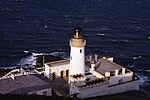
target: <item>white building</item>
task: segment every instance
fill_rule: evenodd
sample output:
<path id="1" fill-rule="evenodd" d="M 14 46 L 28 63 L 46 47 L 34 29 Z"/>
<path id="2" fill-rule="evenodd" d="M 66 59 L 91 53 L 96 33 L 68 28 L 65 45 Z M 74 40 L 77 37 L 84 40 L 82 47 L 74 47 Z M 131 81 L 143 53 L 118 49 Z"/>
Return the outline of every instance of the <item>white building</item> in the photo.
<path id="1" fill-rule="evenodd" d="M 60 61 L 50 62 L 45 64 L 45 73 L 46 77 L 53 79 L 61 77 L 63 78 L 64 77 L 68 77 L 69 75 L 69 69 L 70 63 L 69 65 L 69 60 L 62 60 Z"/>
<path id="2" fill-rule="evenodd" d="M 39 95 L 52 96 L 52 88 L 48 81 L 44 81 L 47 80 L 39 74 L 37 74 L 37 73 L 33 71 L 31 72 L 27 72 L 22 69 L 14 69 L 4 76 L 0 78 L 0 94 L 18 94 L 35 95 Z"/>
<path id="3" fill-rule="evenodd" d="M 83 37 L 81 33 L 81 28 L 77 27 L 78 28 L 75 28 L 73 37 L 70 41 L 70 49 L 71 47 L 70 55 L 70 59 L 58 61 L 53 62 L 45 63 L 45 74 L 48 78 L 53 80 L 62 77 L 60 78 L 65 78 L 69 85 L 69 95 L 71 96 L 75 96 L 81 98 L 85 98 L 98 96 L 114 94 L 119 93 L 136 90 L 140 90 L 139 89 L 138 77 L 134 75 L 134 73 L 128 69 L 117 64 L 113 62 L 113 58 L 111 57 L 99 57 L 98 55 L 90 56 L 92 55 L 88 56 L 85 57 L 85 49 L 86 41 Z"/>

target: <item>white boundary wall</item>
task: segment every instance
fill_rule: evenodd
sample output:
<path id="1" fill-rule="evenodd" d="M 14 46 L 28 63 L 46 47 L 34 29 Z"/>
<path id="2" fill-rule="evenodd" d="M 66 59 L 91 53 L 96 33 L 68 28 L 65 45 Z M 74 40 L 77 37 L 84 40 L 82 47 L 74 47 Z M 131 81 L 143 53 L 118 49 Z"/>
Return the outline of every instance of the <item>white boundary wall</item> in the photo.
<path id="1" fill-rule="evenodd" d="M 120 93 L 126 92 L 130 91 L 139 90 L 139 84 L 138 80 L 134 81 L 133 81 L 122 84 L 120 84 L 112 86 L 109 87 L 108 84 L 96 86 L 88 87 L 79 89 L 80 95 L 79 93 L 79 98 L 86 98 L 98 96 L 108 95 Z"/>
<path id="2" fill-rule="evenodd" d="M 109 82 L 109 86 L 113 85 L 118 84 L 120 79 L 121 79 L 123 83 L 126 82 L 133 80 L 132 79 L 133 73 L 128 73 L 126 74 L 113 77 L 110 77 Z"/>
<path id="3" fill-rule="evenodd" d="M 138 80 L 136 81 L 134 81 L 122 84 L 109 87 L 109 93 L 107 94 L 113 94 L 126 92 L 134 90 L 139 90 L 139 84 Z"/>
<path id="4" fill-rule="evenodd" d="M 102 85 L 98 86 L 88 87 L 81 89 L 79 89 L 80 95 L 79 93 L 79 98 L 85 98 L 98 96 L 107 95 L 108 93 L 108 85 Z"/>

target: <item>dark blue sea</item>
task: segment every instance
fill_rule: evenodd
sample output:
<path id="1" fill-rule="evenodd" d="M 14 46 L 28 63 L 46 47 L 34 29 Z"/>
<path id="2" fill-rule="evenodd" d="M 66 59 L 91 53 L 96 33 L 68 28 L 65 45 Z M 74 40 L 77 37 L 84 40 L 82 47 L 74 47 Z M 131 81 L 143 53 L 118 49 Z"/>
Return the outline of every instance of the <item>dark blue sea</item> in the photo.
<path id="1" fill-rule="evenodd" d="M 74 27 L 78 26 L 82 27 L 84 36 L 87 41 L 86 50 L 86 55 L 95 53 L 104 56 L 106 55 L 113 56 L 116 63 L 131 69 L 140 77 L 140 88 L 145 90 L 150 91 L 150 0 L 0 0 L 0 67 L 6 68 L 9 67 L 22 66 L 27 64 L 34 65 L 36 61 L 34 57 L 25 54 L 24 51 L 30 51 L 36 53 L 49 53 L 56 56 L 65 57 L 63 58 L 69 57 L 69 53 L 70 49 L 69 45 L 69 41 L 72 36 L 72 31 Z"/>

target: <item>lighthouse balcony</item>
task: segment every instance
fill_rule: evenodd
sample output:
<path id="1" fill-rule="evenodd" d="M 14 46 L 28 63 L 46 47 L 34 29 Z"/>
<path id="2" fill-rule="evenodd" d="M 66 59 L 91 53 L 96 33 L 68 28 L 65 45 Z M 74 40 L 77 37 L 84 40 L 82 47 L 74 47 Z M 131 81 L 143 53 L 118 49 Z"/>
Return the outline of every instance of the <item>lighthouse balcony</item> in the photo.
<path id="1" fill-rule="evenodd" d="M 70 41 L 70 45 L 74 47 L 84 47 L 86 44 L 86 40 L 82 39 L 76 39 L 72 38 Z"/>
<path id="2" fill-rule="evenodd" d="M 71 78 L 75 80 L 84 79 L 85 79 L 84 75 L 82 74 L 78 74 L 74 75 L 70 75 Z"/>

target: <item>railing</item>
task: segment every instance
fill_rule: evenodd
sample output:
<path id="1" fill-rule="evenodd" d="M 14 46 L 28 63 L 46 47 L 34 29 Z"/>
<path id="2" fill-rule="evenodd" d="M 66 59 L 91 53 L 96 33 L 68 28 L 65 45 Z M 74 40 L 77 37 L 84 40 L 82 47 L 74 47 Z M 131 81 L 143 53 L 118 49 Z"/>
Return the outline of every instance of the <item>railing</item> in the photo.
<path id="1" fill-rule="evenodd" d="M 86 84 L 87 85 L 79 86 L 80 90 L 81 89 L 89 87 L 88 88 L 90 87 L 103 85 L 108 84 L 108 80 L 102 79 L 95 79 L 97 80 L 87 81 Z"/>

